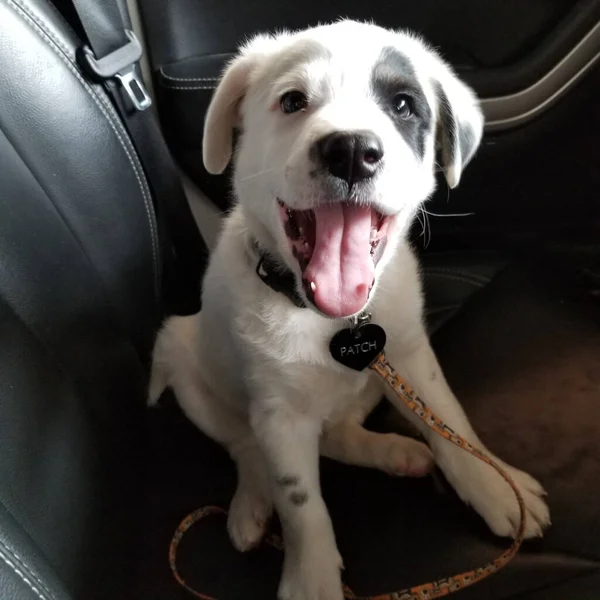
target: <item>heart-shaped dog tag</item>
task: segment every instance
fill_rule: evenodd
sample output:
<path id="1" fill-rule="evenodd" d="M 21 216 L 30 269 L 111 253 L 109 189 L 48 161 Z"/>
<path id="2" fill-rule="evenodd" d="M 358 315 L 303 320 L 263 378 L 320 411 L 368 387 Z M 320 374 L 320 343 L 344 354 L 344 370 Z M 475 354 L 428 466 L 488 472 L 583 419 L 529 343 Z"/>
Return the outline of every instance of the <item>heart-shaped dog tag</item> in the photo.
<path id="1" fill-rule="evenodd" d="M 331 339 L 330 346 L 330 352 L 334 359 L 345 366 L 357 371 L 361 371 L 371 364 L 378 355 L 384 348 L 386 341 L 386 334 L 383 328 L 373 323 L 369 323 L 361 326 L 356 329 L 345 329 L 340 331 Z"/>

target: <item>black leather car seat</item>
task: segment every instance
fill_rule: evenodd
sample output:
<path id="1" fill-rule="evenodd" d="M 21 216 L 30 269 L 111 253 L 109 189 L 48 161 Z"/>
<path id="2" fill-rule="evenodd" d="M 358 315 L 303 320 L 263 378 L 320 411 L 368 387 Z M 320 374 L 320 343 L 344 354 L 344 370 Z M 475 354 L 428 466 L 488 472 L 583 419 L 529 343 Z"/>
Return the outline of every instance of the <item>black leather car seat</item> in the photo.
<path id="1" fill-rule="evenodd" d="M 123 598 L 132 570 L 141 491 L 144 400 L 150 349 L 160 313 L 159 282 L 161 278 L 156 219 L 148 186 L 134 148 L 104 90 L 84 79 L 75 61 L 77 37 L 48 0 L 0 0 L 0 597 L 56 600 L 66 598 Z"/>

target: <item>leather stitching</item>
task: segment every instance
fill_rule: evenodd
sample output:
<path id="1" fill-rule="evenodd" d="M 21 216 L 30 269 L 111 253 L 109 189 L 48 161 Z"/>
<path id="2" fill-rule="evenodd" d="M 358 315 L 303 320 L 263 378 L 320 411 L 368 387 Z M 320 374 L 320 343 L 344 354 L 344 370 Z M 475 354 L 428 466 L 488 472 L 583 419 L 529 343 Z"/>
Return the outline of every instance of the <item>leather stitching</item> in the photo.
<path id="1" fill-rule="evenodd" d="M 129 161 L 142 193 L 150 227 L 153 261 L 155 268 L 155 289 L 158 297 L 160 272 L 158 259 L 157 234 L 151 197 L 141 166 L 136 159 L 137 155 L 120 121 L 112 112 L 107 100 L 87 83 L 78 71 L 70 57 L 67 48 L 48 30 L 43 22 L 35 15 L 31 13 L 17 0 L 0 0 L 14 9 L 18 13 L 35 29 L 39 32 L 48 45 L 76 77 L 105 117 L 114 133 L 118 139 Z M 58 47 L 63 53 L 57 52 Z"/>
<path id="2" fill-rule="evenodd" d="M 216 89 L 216 86 L 181 86 L 167 85 L 163 83 L 161 83 L 162 87 L 167 88 L 165 89 L 182 90 L 212 90 Z"/>
<path id="3" fill-rule="evenodd" d="M 31 13 L 17 0 L 4 0 L 8 5 L 12 4 L 15 11 L 19 13 L 35 29 L 40 30 L 42 39 L 46 38 L 48 45 L 66 65 L 81 83 L 105 117 L 119 141 L 131 165 L 144 199 L 145 206 L 150 226 L 153 260 L 155 267 L 155 288 L 158 296 L 159 281 L 158 251 L 156 245 L 157 232 L 155 228 L 151 196 L 141 167 L 133 157 L 137 156 L 124 129 L 120 130 L 123 136 L 117 131 L 122 128 L 121 122 L 112 114 L 105 109 L 111 110 L 107 105 L 108 101 L 99 94 L 82 78 L 70 56 L 68 49 L 48 30 L 43 22 L 35 15 Z M 50 41 L 63 51 L 65 57 L 55 50 Z"/>
<path id="4" fill-rule="evenodd" d="M 20 567 L 27 572 L 27 573 L 42 589 L 52 600 L 56 600 L 54 595 L 35 573 L 31 569 L 19 555 L 11 548 L 4 542 L 0 541 L 0 547 L 1 545 L 0 553 L 1 555 L 3 549 L 9 554 L 14 561 L 18 563 Z"/>
<path id="5" fill-rule="evenodd" d="M 2 550 L 0 550 L 0 557 L 19 577 L 36 595 L 36 596 L 42 600 L 55 600 L 54 596 L 48 596 L 35 586 L 31 580 L 18 568 Z"/>
<path id="6" fill-rule="evenodd" d="M 177 77 L 169 75 L 164 71 L 164 67 L 160 67 L 160 72 L 161 76 L 168 80 L 182 82 L 216 82 L 221 78 L 217 77 Z"/>

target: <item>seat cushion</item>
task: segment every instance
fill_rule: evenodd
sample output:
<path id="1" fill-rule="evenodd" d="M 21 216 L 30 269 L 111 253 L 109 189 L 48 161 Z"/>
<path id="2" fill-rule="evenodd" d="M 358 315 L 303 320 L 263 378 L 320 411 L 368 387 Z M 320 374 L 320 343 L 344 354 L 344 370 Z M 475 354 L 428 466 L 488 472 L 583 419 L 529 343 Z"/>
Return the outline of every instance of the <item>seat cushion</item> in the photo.
<path id="1" fill-rule="evenodd" d="M 600 358 L 600 307 L 595 290 L 575 273 L 559 269 L 554 261 L 542 258 L 529 261 L 528 268 L 510 269 L 501 274 L 484 292 L 484 298 L 478 298 L 436 335 L 436 348 L 449 380 L 487 445 L 508 461 L 534 473 L 544 484 L 549 494 L 553 525 L 540 548 L 547 553 L 600 562 L 600 525 L 597 496 L 600 491 Z"/>
<path id="2" fill-rule="evenodd" d="M 160 313 L 158 283 L 161 277 L 154 211 L 143 172 L 128 137 L 102 87 L 85 82 L 74 57 L 79 41 L 48 0 L 0 0 L 0 559 L 2 598 L 22 598 L 107 600 L 126 597 L 137 532 L 143 431 L 143 424 L 149 356 Z"/>

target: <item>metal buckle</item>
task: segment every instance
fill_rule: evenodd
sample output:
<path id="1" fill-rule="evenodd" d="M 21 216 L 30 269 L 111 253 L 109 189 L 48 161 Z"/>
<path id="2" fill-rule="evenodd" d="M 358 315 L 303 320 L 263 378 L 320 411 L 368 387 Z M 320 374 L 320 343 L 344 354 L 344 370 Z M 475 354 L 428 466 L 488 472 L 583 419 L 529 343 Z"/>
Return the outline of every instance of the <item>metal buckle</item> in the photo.
<path id="1" fill-rule="evenodd" d="M 89 46 L 84 46 L 78 55 L 80 65 L 95 81 L 103 81 L 114 78 L 118 80 L 133 106 L 139 111 L 145 110 L 151 106 L 152 101 L 136 72 L 135 67 L 142 55 L 142 47 L 133 31 L 125 29 L 125 32 L 129 40 L 127 44 L 98 60 Z"/>
<path id="2" fill-rule="evenodd" d="M 152 101 L 145 88 L 142 81 L 138 76 L 133 66 L 129 71 L 122 73 L 118 73 L 114 76 L 120 83 L 135 108 L 139 111 L 143 111 L 147 109 L 152 105 Z"/>
<path id="3" fill-rule="evenodd" d="M 350 328 L 353 334 L 358 340 L 361 336 L 360 328 L 366 324 L 370 323 L 371 319 L 371 313 L 364 312 L 360 314 L 353 317 Z"/>

